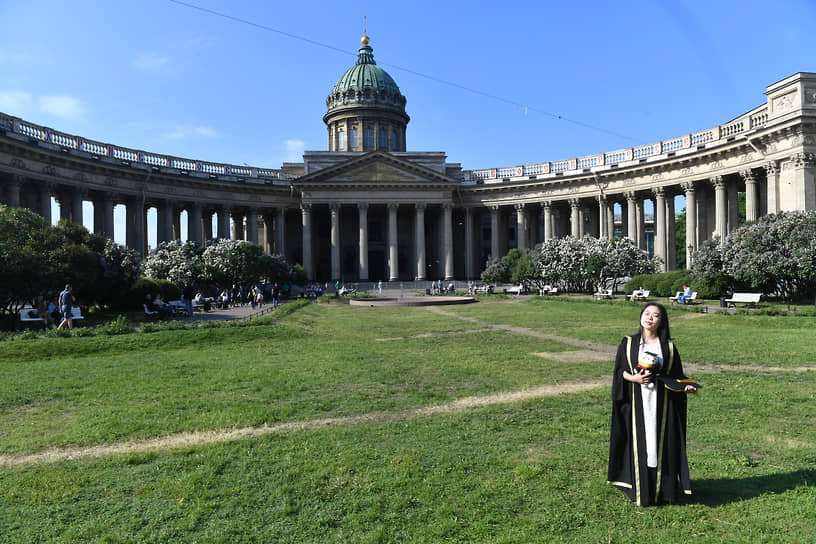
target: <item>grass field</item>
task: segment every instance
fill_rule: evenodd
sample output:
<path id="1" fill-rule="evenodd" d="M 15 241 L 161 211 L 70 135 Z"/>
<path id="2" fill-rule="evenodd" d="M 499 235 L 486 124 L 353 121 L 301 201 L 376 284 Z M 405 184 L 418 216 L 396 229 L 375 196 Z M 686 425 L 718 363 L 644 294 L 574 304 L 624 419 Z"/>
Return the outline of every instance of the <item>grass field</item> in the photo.
<path id="1" fill-rule="evenodd" d="M 705 388 L 690 400 L 688 446 L 694 494 L 678 506 L 638 509 L 605 482 L 613 350 L 622 336 L 636 329 L 638 304 L 546 299 L 514 300 L 430 310 L 423 308 L 370 308 L 320 303 L 248 326 L 104 336 L 15 340 L 0 344 L 0 542 L 629 542 L 635 540 L 661 542 L 816 542 L 816 371 L 816 318 L 701 314 L 670 308 L 672 334 L 689 371 Z"/>

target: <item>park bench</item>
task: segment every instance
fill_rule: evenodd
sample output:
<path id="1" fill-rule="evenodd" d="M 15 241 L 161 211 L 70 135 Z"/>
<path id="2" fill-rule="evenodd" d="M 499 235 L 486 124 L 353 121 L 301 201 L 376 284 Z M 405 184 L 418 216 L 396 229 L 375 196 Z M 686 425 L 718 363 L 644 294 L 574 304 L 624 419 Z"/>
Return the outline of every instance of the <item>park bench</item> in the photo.
<path id="1" fill-rule="evenodd" d="M 38 322 L 44 324 L 45 322 L 43 318 L 36 315 L 38 310 L 35 308 L 24 308 L 20 310 L 20 321 L 23 323 L 34 323 Z M 72 319 L 76 320 L 80 320 L 84 319 L 82 315 L 79 307 L 72 307 Z M 58 323 L 61 320 L 57 320 Z"/>
<path id="2" fill-rule="evenodd" d="M 597 300 L 608 299 L 612 299 L 613 297 L 613 293 L 611 289 L 604 289 L 599 292 L 595 292 L 594 296 Z"/>
<path id="3" fill-rule="evenodd" d="M 630 295 L 627 295 L 627 299 L 633 301 L 643 301 L 647 300 L 650 294 L 650 290 L 645 290 L 639 294 L 637 290 Z"/>
<path id="4" fill-rule="evenodd" d="M 760 293 L 733 293 L 732 297 L 725 300 L 727 307 L 732 306 L 736 309 L 736 304 L 741 303 L 745 304 L 749 308 L 754 308 L 759 303 L 761 295 Z"/>
<path id="5" fill-rule="evenodd" d="M 695 303 L 697 296 L 697 292 L 692 292 L 691 297 L 687 298 L 685 303 L 690 305 Z M 679 302 L 679 298 L 683 293 L 682 291 L 678 291 L 675 296 L 669 298 L 672 305 Z"/>
<path id="6" fill-rule="evenodd" d="M 544 296 L 557 295 L 558 293 L 558 288 L 547 285 L 546 284 L 543 288 L 539 289 L 539 294 L 540 296 Z"/>

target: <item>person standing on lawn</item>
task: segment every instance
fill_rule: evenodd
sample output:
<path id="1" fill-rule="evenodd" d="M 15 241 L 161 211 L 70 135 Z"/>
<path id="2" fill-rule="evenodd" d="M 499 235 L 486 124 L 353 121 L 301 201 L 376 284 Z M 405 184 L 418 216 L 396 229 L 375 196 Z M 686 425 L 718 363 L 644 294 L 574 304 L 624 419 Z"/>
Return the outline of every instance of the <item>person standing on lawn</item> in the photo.
<path id="1" fill-rule="evenodd" d="M 690 496 L 691 490 L 686 448 L 687 393 L 696 391 L 699 385 L 685 377 L 680 356 L 670 337 L 669 323 L 665 308 L 660 303 L 646 304 L 640 313 L 640 331 L 623 339 L 618 349 L 612 383 L 612 411 L 608 468 L 608 483 L 620 489 L 638 506 L 677 502 L 678 492 Z"/>

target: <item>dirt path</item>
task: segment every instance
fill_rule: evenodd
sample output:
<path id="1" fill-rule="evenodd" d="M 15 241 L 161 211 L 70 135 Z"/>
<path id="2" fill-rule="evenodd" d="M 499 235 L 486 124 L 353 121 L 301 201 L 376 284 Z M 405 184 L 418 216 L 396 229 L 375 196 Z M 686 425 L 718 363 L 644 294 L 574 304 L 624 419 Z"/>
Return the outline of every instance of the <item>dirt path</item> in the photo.
<path id="1" fill-rule="evenodd" d="M 162 452 L 197 446 L 228 442 L 274 434 L 282 434 L 333 427 L 387 422 L 458 413 L 477 408 L 513 403 L 562 394 L 579 392 L 609 386 L 608 380 L 544 385 L 532 389 L 461 398 L 447 403 L 411 409 L 375 412 L 353 416 L 320 419 L 226 430 L 181 433 L 160 438 L 78 448 L 58 448 L 35 453 L 18 455 L 0 455 L 0 467 L 11 467 L 35 464 L 48 464 L 76 460 L 99 458 L 136 453 Z"/>
<path id="2" fill-rule="evenodd" d="M 484 329 L 505 331 L 534 337 L 544 339 L 556 341 L 569 345 L 607 354 L 616 354 L 617 347 L 601 344 L 535 331 L 529 328 L 502 324 L 494 324 L 471 317 L 461 316 L 437 307 L 426 307 L 428 311 L 451 318 L 458 319 L 472 323 Z"/>

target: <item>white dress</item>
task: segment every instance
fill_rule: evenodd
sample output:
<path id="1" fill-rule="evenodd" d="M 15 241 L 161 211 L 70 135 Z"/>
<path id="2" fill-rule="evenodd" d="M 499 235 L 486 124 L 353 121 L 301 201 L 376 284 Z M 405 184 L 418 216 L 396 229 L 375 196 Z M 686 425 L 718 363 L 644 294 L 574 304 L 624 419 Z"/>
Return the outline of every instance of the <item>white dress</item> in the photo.
<path id="1" fill-rule="evenodd" d="M 657 451 L 657 400 L 658 390 L 655 380 L 650 383 L 641 385 L 641 392 L 643 408 L 645 434 L 646 438 L 647 464 L 648 467 L 657 467 L 658 458 Z M 663 368 L 663 357 L 661 347 L 659 342 L 645 344 L 641 342 L 639 350 L 639 360 L 643 359 L 643 354 L 646 352 L 653 354 L 658 364 L 658 369 Z"/>

